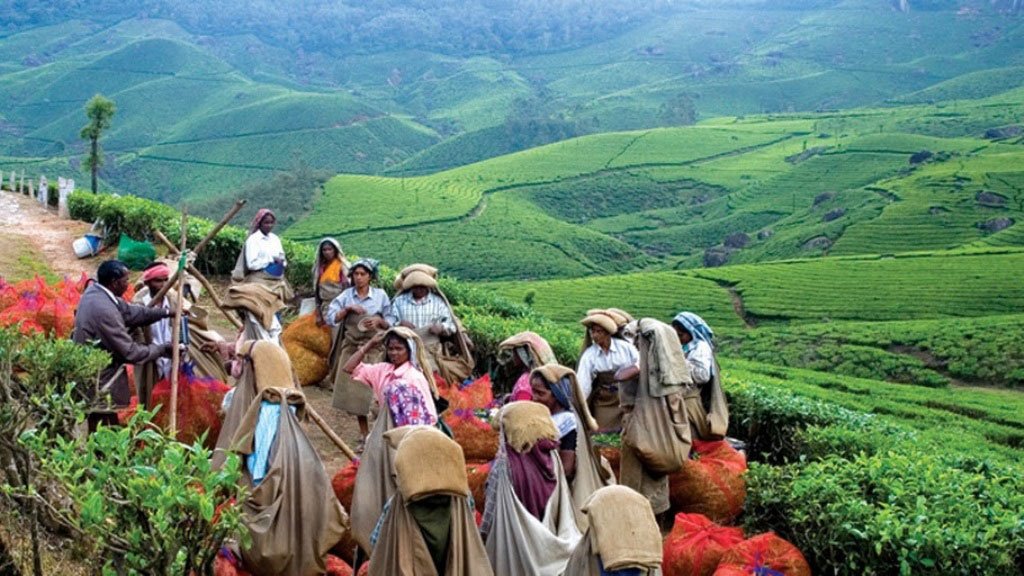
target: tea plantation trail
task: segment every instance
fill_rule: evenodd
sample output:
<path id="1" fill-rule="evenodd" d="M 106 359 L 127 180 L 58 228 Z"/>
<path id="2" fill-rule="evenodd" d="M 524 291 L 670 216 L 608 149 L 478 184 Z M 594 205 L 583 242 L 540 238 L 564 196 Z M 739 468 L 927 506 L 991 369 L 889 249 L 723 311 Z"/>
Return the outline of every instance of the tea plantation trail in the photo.
<path id="1" fill-rule="evenodd" d="M 78 259 L 72 251 L 72 242 L 89 230 L 89 225 L 78 221 L 60 219 L 54 211 L 42 207 L 35 201 L 24 195 L 4 191 L 0 193 L 0 277 L 11 273 L 5 264 L 8 256 L 17 257 L 22 255 L 3 255 L 14 246 L 27 245 L 34 249 L 34 257 L 44 261 L 40 268 L 47 269 L 58 276 L 66 275 L 77 278 L 82 273 L 92 276 L 101 260 L 117 256 L 115 250 L 108 250 L 93 258 Z M 356 420 L 332 408 L 332 392 L 315 386 L 304 387 L 307 401 L 353 449 L 359 439 Z M 332 476 L 349 462 L 315 424 L 307 423 L 305 429 L 321 456 L 328 473 Z M 211 313 L 215 328 L 226 338 L 233 339 L 234 335 L 218 313 Z M 205 302 L 201 299 L 200 303 L 213 310 L 213 302 Z"/>

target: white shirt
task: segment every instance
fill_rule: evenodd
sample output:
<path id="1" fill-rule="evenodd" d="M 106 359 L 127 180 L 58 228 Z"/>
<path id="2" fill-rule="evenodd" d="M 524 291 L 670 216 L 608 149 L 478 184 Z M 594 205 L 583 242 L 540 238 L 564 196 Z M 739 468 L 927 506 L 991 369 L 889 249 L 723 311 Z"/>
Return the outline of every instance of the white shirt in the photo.
<path id="1" fill-rule="evenodd" d="M 163 345 L 171 342 L 172 333 L 170 323 L 171 325 L 172 318 L 166 318 L 150 324 L 150 332 L 152 343 Z M 158 375 L 160 379 L 166 378 L 169 374 L 172 362 L 171 358 L 161 357 L 156 360 Z M 143 304 L 148 306 L 152 299 L 151 295 L 147 293 L 143 297 Z M 161 308 L 166 309 L 170 309 L 170 303 L 165 295 Z"/>
<path id="2" fill-rule="evenodd" d="M 694 339 L 687 345 L 683 347 L 687 362 L 689 366 L 691 376 L 695 384 L 702 385 L 710 381 L 714 365 L 714 356 L 713 351 L 709 344 L 702 340 Z"/>
<path id="3" fill-rule="evenodd" d="M 632 344 L 618 338 L 613 337 L 607 353 L 598 344 L 593 344 L 584 351 L 579 361 L 577 371 L 577 378 L 584 396 L 587 399 L 591 394 L 594 375 L 599 372 L 616 371 L 622 368 L 639 365 L 639 354 L 637 348 Z"/>
<path id="4" fill-rule="evenodd" d="M 283 259 L 285 255 L 282 244 L 279 237 L 275 233 L 265 234 L 258 230 L 249 236 L 245 243 L 246 266 L 249 270 L 254 271 L 262 270 L 272 263 L 275 257 L 280 257 Z"/>

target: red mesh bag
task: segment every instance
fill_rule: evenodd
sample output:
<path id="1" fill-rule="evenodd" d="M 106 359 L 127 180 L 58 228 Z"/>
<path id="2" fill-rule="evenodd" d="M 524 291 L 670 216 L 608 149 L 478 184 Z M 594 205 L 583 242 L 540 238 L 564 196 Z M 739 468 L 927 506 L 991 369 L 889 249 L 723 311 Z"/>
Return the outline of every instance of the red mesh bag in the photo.
<path id="1" fill-rule="evenodd" d="M 328 358 L 331 347 L 331 329 L 327 326 L 317 326 L 315 314 L 308 314 L 298 318 L 284 329 L 281 335 L 281 342 L 288 354 L 295 372 L 300 384 L 304 386 L 317 384 L 327 377 L 329 370 Z"/>
<path id="2" fill-rule="evenodd" d="M 356 460 L 351 462 L 339 471 L 332 480 L 332 488 L 337 498 L 346 511 L 351 510 L 353 493 L 357 471 L 359 466 L 359 461 Z"/>
<path id="3" fill-rule="evenodd" d="M 499 440 L 498 431 L 469 411 L 459 409 L 446 411 L 442 418 L 451 430 L 454 440 L 463 448 L 465 460 L 482 461 L 488 461 L 493 460 L 497 452 Z"/>
<path id="4" fill-rule="evenodd" d="M 358 544 L 354 539 L 352 530 L 347 530 L 345 535 L 331 548 L 330 553 L 343 560 L 351 566 L 354 561 L 354 552 Z"/>
<path id="5" fill-rule="evenodd" d="M 712 576 L 726 550 L 743 541 L 744 537 L 741 528 L 719 526 L 703 515 L 681 513 L 676 515 L 673 528 L 663 543 L 663 572 L 665 576 Z"/>
<path id="6" fill-rule="evenodd" d="M 219 413 L 223 397 L 230 388 L 222 382 L 214 378 L 200 378 L 195 376 L 190 365 L 185 363 L 179 375 L 177 406 L 177 440 L 190 445 L 204 433 L 208 431 L 205 443 L 208 448 L 213 449 L 219 434 L 222 421 Z M 154 406 L 158 404 L 162 405 L 154 418 L 154 423 L 165 429 L 169 426 L 170 390 L 171 385 L 169 378 L 157 382 L 152 392 L 152 402 Z"/>
<path id="7" fill-rule="evenodd" d="M 755 536 L 732 547 L 724 554 L 713 576 L 747 576 L 752 574 L 767 576 L 811 576 L 811 569 L 800 551 L 790 543 L 771 532 Z"/>
<path id="8" fill-rule="evenodd" d="M 118 423 L 123 426 L 127 424 L 128 420 L 134 415 L 138 407 L 138 401 L 137 397 L 133 395 L 128 406 L 117 411 L 117 415 Z"/>
<path id="9" fill-rule="evenodd" d="M 744 473 L 746 469 L 746 458 L 724 441 L 701 442 L 695 440 L 693 444 L 695 458 L 685 462 L 683 468 L 670 476 L 670 502 L 674 510 L 678 512 L 703 514 L 713 521 L 720 523 L 728 523 L 735 519 L 741 511 L 746 495 Z"/>
<path id="10" fill-rule="evenodd" d="M 252 576 L 250 573 L 237 566 L 230 560 L 218 553 L 214 561 L 214 576 Z"/>
<path id="11" fill-rule="evenodd" d="M 449 409 L 454 411 L 484 409 L 490 408 L 494 402 L 490 376 L 486 374 L 467 385 L 463 386 L 455 384 L 449 384 L 435 374 L 435 380 L 440 394 L 449 401 Z"/>
<path id="12" fill-rule="evenodd" d="M 14 286 L 5 281 L 1 276 L 0 279 L 0 312 L 11 306 L 19 300 L 19 296 L 17 291 Z"/>
<path id="13" fill-rule="evenodd" d="M 43 278 L 37 277 L 11 285 L 4 282 L 0 285 L 0 326 L 11 326 L 20 324 L 20 331 L 25 334 L 34 333 L 43 333 L 63 338 L 70 336 L 74 325 L 74 311 L 80 298 L 75 287 L 64 280 L 53 286 L 48 286 Z"/>
<path id="14" fill-rule="evenodd" d="M 328 554 L 326 560 L 326 571 L 327 576 L 353 576 L 353 571 L 350 565 L 340 558 L 331 554 Z"/>
<path id="15" fill-rule="evenodd" d="M 468 484 L 474 500 L 474 506 L 477 511 L 481 513 L 485 510 L 486 485 L 490 470 L 490 462 L 466 462 L 466 468 Z"/>
<path id="16" fill-rule="evenodd" d="M 369 573 L 369 564 L 370 564 L 367 560 L 360 568 L 357 576 L 367 576 Z"/>

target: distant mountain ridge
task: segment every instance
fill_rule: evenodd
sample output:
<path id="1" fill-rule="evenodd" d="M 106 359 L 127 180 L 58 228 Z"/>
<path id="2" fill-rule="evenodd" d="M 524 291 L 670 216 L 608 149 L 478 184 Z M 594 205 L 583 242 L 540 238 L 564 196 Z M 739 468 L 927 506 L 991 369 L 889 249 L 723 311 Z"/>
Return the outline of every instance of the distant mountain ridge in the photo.
<path id="1" fill-rule="evenodd" d="M 890 0 L 836 0 L 809 2 L 745 0 L 636 3 L 607 8 L 594 0 L 572 0 L 544 12 L 545 3 L 520 0 L 476 14 L 468 3 L 458 15 L 454 2 L 429 12 L 414 4 L 383 0 L 361 6 L 333 3 L 325 13 L 319 1 L 195 4 L 169 0 L 77 2 L 18 0 L 0 9 L 0 72 L 0 169 L 75 173 L 81 157 L 82 104 L 98 91 L 117 102 L 120 111 L 104 144 L 110 158 L 101 176 L 108 187 L 172 202 L 232 193 L 299 163 L 332 172 L 424 174 L 583 134 L 684 124 L 712 116 L 842 109 L 891 103 L 981 98 L 1019 86 L 1024 29 L 1014 1 L 910 2 L 907 14 Z M 471 40 L 513 8 L 523 13 L 493 29 L 493 41 Z M 465 30 L 437 25 L 447 17 L 451 23 L 476 18 Z M 396 32 L 418 27 L 426 31 L 419 41 Z M 374 21 L 380 36 L 369 35 Z M 448 35 L 450 45 L 435 45 Z"/>

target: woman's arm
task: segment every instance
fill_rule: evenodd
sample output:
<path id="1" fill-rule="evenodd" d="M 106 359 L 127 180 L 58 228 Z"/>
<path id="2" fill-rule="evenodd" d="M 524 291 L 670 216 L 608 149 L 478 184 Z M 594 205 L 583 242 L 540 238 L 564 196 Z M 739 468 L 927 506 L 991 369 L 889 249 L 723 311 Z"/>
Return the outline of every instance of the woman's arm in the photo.
<path id="1" fill-rule="evenodd" d="M 351 375 L 361 363 L 366 354 L 374 347 L 379 345 L 384 336 L 384 332 L 378 332 L 366 343 L 358 349 L 353 354 L 342 368 L 344 372 Z"/>

